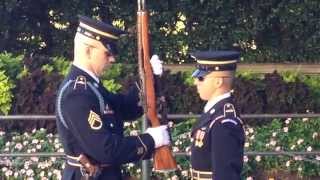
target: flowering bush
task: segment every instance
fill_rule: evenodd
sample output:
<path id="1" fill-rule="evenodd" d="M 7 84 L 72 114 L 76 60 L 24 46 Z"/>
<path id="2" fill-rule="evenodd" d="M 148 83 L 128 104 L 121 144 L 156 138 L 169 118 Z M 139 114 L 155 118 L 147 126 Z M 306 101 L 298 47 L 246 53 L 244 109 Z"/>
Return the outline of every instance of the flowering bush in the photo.
<path id="1" fill-rule="evenodd" d="M 295 119 L 287 118 L 284 122 L 278 119 L 274 119 L 271 124 L 255 128 L 251 127 L 247 127 L 245 132 L 247 137 L 245 145 L 246 151 L 258 151 L 289 152 L 283 156 L 259 156 L 259 155 L 251 157 L 246 156 L 244 157 L 245 165 L 244 175 L 251 177 L 251 176 L 259 178 L 256 174 L 260 174 L 257 172 L 263 170 L 267 173 L 275 174 L 276 173 L 279 178 L 279 173 L 291 173 L 298 177 L 320 177 L 320 154 L 311 156 L 307 156 L 295 155 L 291 152 L 296 152 L 301 151 L 305 152 L 320 151 L 320 136 L 319 132 L 320 126 L 320 119 L 310 119 L 306 118 L 300 119 Z"/>
<path id="2" fill-rule="evenodd" d="M 246 140 L 245 147 L 246 151 L 265 151 L 280 152 L 285 151 L 291 152 L 302 151 L 311 152 L 320 150 L 320 119 L 310 119 L 306 118 L 300 119 L 293 119 L 289 118 L 284 121 L 275 118 L 270 124 L 257 127 L 252 127 L 246 126 Z M 297 156 L 292 153 L 282 156 L 254 156 L 244 155 L 244 164 L 243 177 L 247 179 L 267 179 L 262 177 L 280 176 L 283 173 L 290 173 L 296 175 L 296 177 L 320 177 L 320 155 Z M 14 179 L 61 179 L 61 171 L 64 166 L 64 162 L 62 158 L 48 157 L 36 157 L 26 158 L 20 157 L 8 158 L 9 157 L 0 159 L 0 178 L 9 180 Z M 0 151 L 3 153 L 20 153 L 25 152 L 29 153 L 46 152 L 63 152 L 63 148 L 59 142 L 57 135 L 47 133 L 45 129 L 34 130 L 30 133 L 26 132 L 22 134 L 14 132 L 0 132 Z M 172 147 L 174 152 L 179 152 L 184 151 L 189 152 L 190 148 L 190 131 L 195 119 L 190 119 L 178 124 L 168 123 L 172 130 Z M 175 172 L 163 174 L 152 172 L 152 175 L 165 179 L 189 179 L 189 171 L 190 165 L 188 156 L 177 156 L 178 170 Z M 126 128 L 126 134 L 134 135 L 140 133 L 141 121 L 125 123 Z M 132 174 L 141 178 L 141 168 L 133 163 L 126 164 L 126 169 Z"/>

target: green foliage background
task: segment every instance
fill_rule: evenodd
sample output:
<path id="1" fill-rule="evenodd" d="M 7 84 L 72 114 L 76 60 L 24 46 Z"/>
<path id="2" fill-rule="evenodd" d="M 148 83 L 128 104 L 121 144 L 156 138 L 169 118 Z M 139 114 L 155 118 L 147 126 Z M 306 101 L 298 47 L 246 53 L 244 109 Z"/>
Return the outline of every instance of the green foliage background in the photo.
<path id="1" fill-rule="evenodd" d="M 179 63 L 190 62 L 186 52 L 196 50 L 219 49 L 239 49 L 242 53 L 244 62 L 319 62 L 320 48 L 320 1 L 316 0 L 300 1 L 276 0 L 261 1 L 235 0 L 224 1 L 218 0 L 196 0 L 192 1 L 180 0 L 166 0 L 162 1 L 146 1 L 150 12 L 150 29 L 153 51 L 161 55 L 167 63 Z M 128 36 L 121 40 L 119 62 L 136 62 L 136 44 L 135 40 L 136 12 L 137 8 L 136 1 L 102 0 L 87 1 L 79 0 L 68 1 L 56 0 L 40 0 L 35 3 L 31 0 L 20 1 L 16 0 L 3 0 L 0 4 L 0 52 L 6 51 L 19 54 L 30 52 L 35 52 L 48 55 L 52 57 L 63 56 L 72 59 L 72 46 L 74 33 L 77 26 L 77 15 L 80 14 L 94 17 L 112 23 L 129 32 Z"/>

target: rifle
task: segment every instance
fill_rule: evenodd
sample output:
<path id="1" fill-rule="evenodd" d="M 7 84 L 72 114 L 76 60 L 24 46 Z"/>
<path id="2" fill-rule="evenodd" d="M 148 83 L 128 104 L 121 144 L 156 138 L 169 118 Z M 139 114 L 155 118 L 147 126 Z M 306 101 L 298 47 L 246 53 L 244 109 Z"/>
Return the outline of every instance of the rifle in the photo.
<path id="1" fill-rule="evenodd" d="M 138 51 L 139 73 L 141 81 L 141 88 L 143 95 L 144 99 L 143 106 L 144 104 L 144 109 L 150 122 L 152 127 L 160 126 L 160 122 L 157 115 L 156 105 L 156 101 L 154 85 L 153 73 L 151 67 L 150 61 L 149 40 L 148 31 L 149 33 L 148 24 L 148 12 L 145 7 L 146 5 L 145 0 L 138 0 L 137 25 L 137 35 Z M 171 171 L 176 169 L 177 165 L 169 146 L 162 146 L 164 147 L 157 148 L 154 155 L 154 169 L 157 171 Z"/>

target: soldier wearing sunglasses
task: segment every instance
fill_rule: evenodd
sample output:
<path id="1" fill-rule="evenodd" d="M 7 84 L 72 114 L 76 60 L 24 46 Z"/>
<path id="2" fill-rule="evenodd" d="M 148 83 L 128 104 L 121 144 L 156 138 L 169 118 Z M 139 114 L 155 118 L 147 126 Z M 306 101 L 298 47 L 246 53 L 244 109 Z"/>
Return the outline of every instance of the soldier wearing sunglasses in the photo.
<path id="1" fill-rule="evenodd" d="M 244 136 L 243 125 L 238 113 L 235 108 L 232 95 L 232 88 L 236 67 L 240 54 L 235 51 L 207 51 L 205 52 L 196 52 L 190 54 L 192 58 L 196 60 L 197 64 L 197 68 L 192 75 L 199 95 L 202 100 L 207 101 L 200 118 L 193 126 L 191 134 L 192 138 L 191 155 L 191 163 L 192 167 L 191 172 L 192 179 L 204 179 L 227 180 L 240 180 L 243 163 Z"/>

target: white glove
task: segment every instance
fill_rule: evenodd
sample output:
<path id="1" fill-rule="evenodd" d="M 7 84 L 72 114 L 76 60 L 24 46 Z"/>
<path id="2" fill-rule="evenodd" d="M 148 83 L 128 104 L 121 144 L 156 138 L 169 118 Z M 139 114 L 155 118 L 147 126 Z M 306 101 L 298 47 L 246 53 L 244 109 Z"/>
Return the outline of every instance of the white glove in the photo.
<path id="1" fill-rule="evenodd" d="M 166 125 L 162 125 L 157 127 L 147 128 L 146 133 L 150 134 L 152 137 L 155 143 L 155 148 L 157 148 L 165 145 L 169 145 L 170 143 L 170 139 L 169 134 L 167 130 L 167 126 Z"/>
<path id="2" fill-rule="evenodd" d="M 150 61 L 152 68 L 154 74 L 157 75 L 162 75 L 163 71 L 163 65 L 162 67 L 163 62 L 160 60 L 158 55 L 153 55 L 150 60 Z"/>

